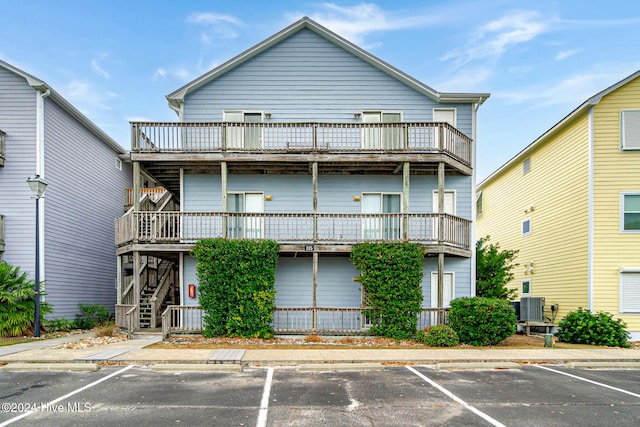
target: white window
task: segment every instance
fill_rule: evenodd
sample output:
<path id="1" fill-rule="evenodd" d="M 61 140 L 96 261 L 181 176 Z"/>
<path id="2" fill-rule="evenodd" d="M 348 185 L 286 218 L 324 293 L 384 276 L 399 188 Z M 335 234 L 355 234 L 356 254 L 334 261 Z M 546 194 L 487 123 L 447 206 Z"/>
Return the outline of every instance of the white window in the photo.
<path id="1" fill-rule="evenodd" d="M 115 158 L 115 165 L 116 169 L 120 170 L 121 172 L 122 168 L 122 160 L 118 158 Z"/>
<path id="2" fill-rule="evenodd" d="M 456 127 L 456 108 L 433 108 L 433 122 L 444 122 L 449 124 L 454 127 Z"/>
<path id="3" fill-rule="evenodd" d="M 247 125 L 230 125 L 226 126 L 225 139 L 226 148 L 231 148 L 258 149 L 262 148 L 262 127 L 256 123 L 262 123 L 262 112 L 233 111 L 224 111 L 224 121 L 231 123 L 244 123 Z"/>
<path id="4" fill-rule="evenodd" d="M 401 221 L 399 215 L 393 215 L 401 212 L 401 195 L 389 193 L 363 193 L 362 198 L 362 212 L 365 214 L 377 214 L 363 218 L 363 238 L 366 240 L 398 240 L 401 236 Z"/>
<path id="5" fill-rule="evenodd" d="M 619 282 L 619 313 L 640 313 L 640 268 L 623 268 L 620 273 Z"/>
<path id="6" fill-rule="evenodd" d="M 531 294 L 531 280 L 529 279 L 525 280 L 524 279 L 521 283 L 521 290 L 520 295 L 523 296 L 530 296 Z"/>
<path id="7" fill-rule="evenodd" d="M 446 308 L 450 308 L 450 303 L 455 297 L 455 287 L 454 272 L 443 272 L 443 284 L 442 307 Z M 434 308 L 438 307 L 438 272 L 431 272 L 431 307 Z"/>
<path id="8" fill-rule="evenodd" d="M 477 215 L 479 215 L 483 213 L 483 193 L 481 190 L 476 196 L 476 211 Z"/>
<path id="9" fill-rule="evenodd" d="M 402 128 L 393 124 L 402 123 L 402 112 L 370 111 L 363 111 L 362 120 L 365 125 L 363 129 L 362 142 L 362 147 L 366 149 L 397 149 L 404 148 L 405 145 Z"/>
<path id="10" fill-rule="evenodd" d="M 636 109 L 632 110 L 622 110 L 620 113 L 620 132 L 621 150 L 640 150 L 640 109 Z"/>
<path id="11" fill-rule="evenodd" d="M 522 164 L 523 171 L 523 175 L 528 173 L 530 171 L 531 167 L 531 161 L 530 157 L 524 160 Z"/>
<path id="12" fill-rule="evenodd" d="M 232 238 L 258 239 L 263 238 L 263 224 L 264 220 L 262 215 L 239 215 L 235 216 L 230 216 L 227 221 L 227 237 Z M 240 192 L 236 193 L 228 193 L 227 198 L 227 212 L 247 214 L 264 212 L 264 197 L 262 192 Z"/>
<path id="13" fill-rule="evenodd" d="M 530 218 L 523 221 L 522 222 L 522 236 L 526 236 L 530 234 L 531 232 L 531 220 Z"/>
<path id="14" fill-rule="evenodd" d="M 456 194 L 454 190 L 444 190 L 444 213 L 452 215 L 456 215 Z M 439 197 L 439 192 L 436 190 L 434 190 L 432 200 L 432 212 L 438 213 Z"/>
<path id="15" fill-rule="evenodd" d="M 640 232 L 640 193 L 621 193 L 620 203 L 621 207 L 620 222 L 621 232 Z"/>

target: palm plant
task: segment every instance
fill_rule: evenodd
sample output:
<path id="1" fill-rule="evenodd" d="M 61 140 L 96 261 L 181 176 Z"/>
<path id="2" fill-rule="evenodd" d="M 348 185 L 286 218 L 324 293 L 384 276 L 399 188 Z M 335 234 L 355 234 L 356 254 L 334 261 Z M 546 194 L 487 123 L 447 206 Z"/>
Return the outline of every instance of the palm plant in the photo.
<path id="1" fill-rule="evenodd" d="M 21 273 L 19 267 L 14 267 L 4 262 L 0 262 L 0 337 L 15 336 L 21 336 L 33 330 L 35 305 L 34 298 L 34 286 L 33 281 L 27 278 L 27 273 Z M 44 314 L 52 312 L 51 307 L 45 303 L 41 303 L 41 323 L 44 318 Z"/>

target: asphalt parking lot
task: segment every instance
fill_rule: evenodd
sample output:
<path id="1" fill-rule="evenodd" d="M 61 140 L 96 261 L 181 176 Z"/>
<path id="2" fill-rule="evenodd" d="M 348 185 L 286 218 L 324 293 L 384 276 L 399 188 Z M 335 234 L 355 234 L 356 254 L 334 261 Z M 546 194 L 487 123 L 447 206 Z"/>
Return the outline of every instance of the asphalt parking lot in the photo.
<path id="1" fill-rule="evenodd" d="M 162 425 L 271 426 L 349 425 L 456 426 L 640 426 L 640 370 L 588 370 L 549 365 L 526 365 L 519 369 L 499 370 L 438 370 L 425 366 L 395 366 L 373 371 L 302 372 L 294 368 L 249 368 L 237 373 L 193 372 L 156 372 L 147 367 L 109 367 L 93 372 L 0 372 L 0 425 L 86 426 L 158 426 Z"/>

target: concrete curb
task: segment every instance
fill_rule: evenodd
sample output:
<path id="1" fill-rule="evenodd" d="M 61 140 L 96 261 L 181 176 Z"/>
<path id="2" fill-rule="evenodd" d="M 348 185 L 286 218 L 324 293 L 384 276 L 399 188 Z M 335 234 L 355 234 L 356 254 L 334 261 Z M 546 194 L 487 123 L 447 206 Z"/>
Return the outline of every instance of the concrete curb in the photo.
<path id="1" fill-rule="evenodd" d="M 577 361 L 575 362 L 571 362 L 566 364 L 567 367 L 572 368 L 580 368 L 603 369 L 640 369 L 640 362 L 634 361 L 590 361 L 592 362 L 584 361 Z"/>
<path id="2" fill-rule="evenodd" d="M 19 371 L 43 372 L 56 371 L 65 371 L 82 372 L 97 371 L 99 368 L 97 364 L 93 363 L 68 363 L 10 363 L 0 368 L 3 371 L 8 371 L 12 372 Z"/>
<path id="3" fill-rule="evenodd" d="M 313 364 L 300 364 L 297 370 L 300 372 L 314 372 L 337 371 L 360 371 L 383 370 L 384 366 L 380 363 L 317 363 Z"/>
<path id="4" fill-rule="evenodd" d="M 471 370 L 480 370 L 484 369 L 488 370 L 499 369 L 520 369 L 521 365 L 517 363 L 513 362 L 452 362 L 450 363 L 436 363 L 435 368 L 439 370 L 453 370 L 460 369 L 462 370 L 466 369 Z"/>
<path id="5" fill-rule="evenodd" d="M 153 364 L 150 369 L 153 371 L 164 372 L 226 372 L 242 372 L 242 367 L 238 364 L 214 364 L 192 363 L 166 363 L 162 364 Z"/>

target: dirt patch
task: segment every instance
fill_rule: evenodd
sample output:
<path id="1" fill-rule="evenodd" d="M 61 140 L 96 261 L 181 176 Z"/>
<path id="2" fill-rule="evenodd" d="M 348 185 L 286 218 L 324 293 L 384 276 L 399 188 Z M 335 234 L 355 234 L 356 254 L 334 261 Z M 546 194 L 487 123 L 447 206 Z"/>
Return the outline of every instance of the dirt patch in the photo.
<path id="1" fill-rule="evenodd" d="M 325 348 L 356 349 L 422 349 L 430 347 L 413 341 L 396 341 L 391 339 L 376 337 L 343 337 L 329 338 L 312 335 L 304 337 L 281 337 L 267 340 L 259 339 L 229 338 L 205 338 L 200 335 L 176 335 L 163 342 L 155 344 L 146 348 L 165 349 L 206 349 L 229 348 L 254 349 L 295 349 L 308 348 L 312 349 Z M 489 346 L 484 348 L 525 349 L 538 349 L 544 347 L 544 337 L 540 335 L 533 335 L 515 334 L 494 346 Z M 556 341 L 553 347 L 568 349 L 593 348 L 591 345 L 571 344 Z M 475 348 L 465 344 L 450 348 Z M 640 349 L 640 343 L 635 343 L 634 347 Z"/>

